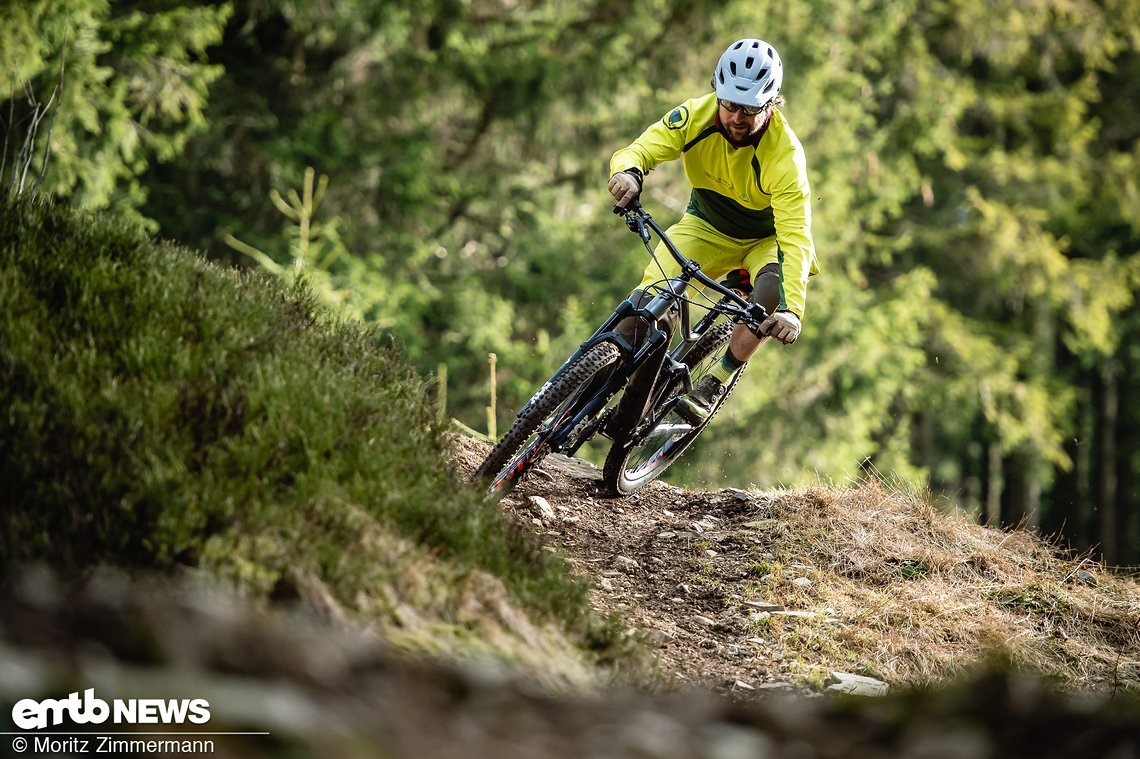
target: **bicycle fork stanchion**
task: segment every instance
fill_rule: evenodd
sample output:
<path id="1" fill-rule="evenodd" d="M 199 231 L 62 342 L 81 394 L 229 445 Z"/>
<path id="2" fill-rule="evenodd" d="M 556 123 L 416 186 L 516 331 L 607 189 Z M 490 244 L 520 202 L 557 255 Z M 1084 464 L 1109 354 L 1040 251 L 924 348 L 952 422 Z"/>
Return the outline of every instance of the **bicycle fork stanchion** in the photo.
<path id="1" fill-rule="evenodd" d="M 551 440 L 551 451 L 572 455 L 593 436 L 602 423 L 604 417 L 600 413 L 609 401 L 619 392 L 626 387 L 632 374 L 643 365 L 647 357 L 657 350 L 662 350 L 669 336 L 664 330 L 655 330 L 637 350 L 632 361 L 622 363 L 621 368 L 602 388 L 595 390 L 593 397 L 582 408 L 577 411 L 567 428 L 565 435 L 557 434 Z M 582 423 L 588 425 L 580 431 L 577 430 Z"/>

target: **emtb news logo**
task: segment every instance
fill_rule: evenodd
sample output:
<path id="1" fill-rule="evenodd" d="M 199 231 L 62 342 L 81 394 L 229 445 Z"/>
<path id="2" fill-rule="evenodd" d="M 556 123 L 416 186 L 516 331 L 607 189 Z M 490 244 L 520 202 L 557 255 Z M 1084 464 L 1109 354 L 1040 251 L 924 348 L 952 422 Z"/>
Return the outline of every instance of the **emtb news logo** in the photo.
<path id="1" fill-rule="evenodd" d="M 210 720 L 209 702 L 204 699 L 179 700 L 145 699 L 114 700 L 110 703 L 95 696 L 94 689 L 86 689 L 81 699 L 79 692 L 71 692 L 67 698 L 42 700 L 24 699 L 17 702 L 12 709 L 12 719 L 20 729 L 29 730 L 61 725 L 67 717 L 74 724 L 102 724 L 110 720 L 117 724 L 183 724 L 187 722 L 200 725 Z"/>

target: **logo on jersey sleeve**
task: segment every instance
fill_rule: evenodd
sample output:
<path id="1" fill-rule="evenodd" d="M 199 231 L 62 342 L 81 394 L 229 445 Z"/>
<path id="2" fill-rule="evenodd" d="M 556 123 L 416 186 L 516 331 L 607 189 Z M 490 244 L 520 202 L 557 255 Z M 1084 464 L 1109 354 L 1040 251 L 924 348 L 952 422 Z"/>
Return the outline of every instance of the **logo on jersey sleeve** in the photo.
<path id="1" fill-rule="evenodd" d="M 673 110 L 663 118 L 663 123 L 668 129 L 675 130 L 682 129 L 688 124 L 689 118 L 689 113 L 688 108 L 682 105 Z"/>

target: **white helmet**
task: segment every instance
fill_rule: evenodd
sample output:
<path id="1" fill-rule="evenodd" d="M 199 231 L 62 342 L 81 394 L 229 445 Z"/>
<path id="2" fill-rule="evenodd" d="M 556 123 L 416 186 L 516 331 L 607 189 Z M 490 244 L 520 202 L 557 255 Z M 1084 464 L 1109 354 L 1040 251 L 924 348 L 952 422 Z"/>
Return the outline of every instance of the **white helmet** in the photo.
<path id="1" fill-rule="evenodd" d="M 747 38 L 733 43 L 723 53 L 714 71 L 712 83 L 718 98 L 734 103 L 750 106 L 763 106 L 776 97 L 782 86 L 782 65 L 779 55 L 771 45 L 759 39 Z"/>

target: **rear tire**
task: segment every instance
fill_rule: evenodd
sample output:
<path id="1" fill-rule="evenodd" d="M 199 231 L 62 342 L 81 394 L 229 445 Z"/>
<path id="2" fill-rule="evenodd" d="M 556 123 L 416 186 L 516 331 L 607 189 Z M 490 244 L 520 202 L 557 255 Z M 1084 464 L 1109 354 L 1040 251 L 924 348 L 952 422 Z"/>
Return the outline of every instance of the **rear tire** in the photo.
<path id="1" fill-rule="evenodd" d="M 612 342 L 602 342 L 591 348 L 544 385 L 532 398 L 509 430 L 492 450 L 476 472 L 475 478 L 490 479 L 489 492 L 500 497 L 511 491 L 526 472 L 537 464 L 550 452 L 549 440 L 552 435 L 560 431 L 559 422 L 587 398 L 580 392 L 596 378 L 605 381 L 620 362 L 621 350 Z M 601 381 L 592 387 L 600 387 Z"/>
<path id="2" fill-rule="evenodd" d="M 603 482 L 614 495 L 629 495 L 660 476 L 680 457 L 712 419 L 730 394 L 743 370 L 742 368 L 730 379 L 725 392 L 705 421 L 694 427 L 671 410 L 673 401 L 685 390 L 679 378 L 661 391 L 658 399 L 627 441 L 616 441 L 607 456 L 603 470 Z M 731 337 L 733 324 L 723 323 L 714 327 L 703 337 L 682 361 L 690 368 L 690 375 L 695 386 L 711 369 Z"/>

